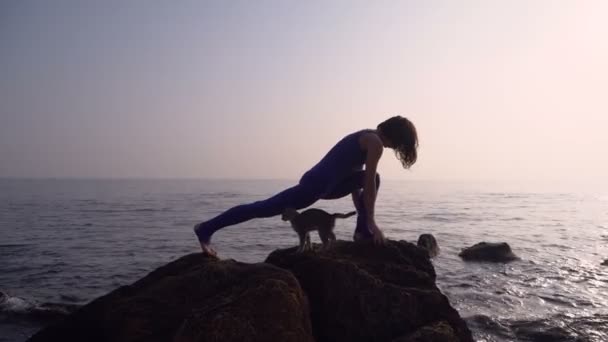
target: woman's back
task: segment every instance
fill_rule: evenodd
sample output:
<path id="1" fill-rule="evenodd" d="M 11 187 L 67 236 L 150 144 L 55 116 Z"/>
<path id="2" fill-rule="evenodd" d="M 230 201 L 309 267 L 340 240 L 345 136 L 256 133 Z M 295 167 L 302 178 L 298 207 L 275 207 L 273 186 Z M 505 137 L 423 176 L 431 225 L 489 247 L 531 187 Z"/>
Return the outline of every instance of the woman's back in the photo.
<path id="1" fill-rule="evenodd" d="M 303 175 L 301 182 L 313 181 L 315 182 L 330 183 L 339 180 L 343 178 L 354 170 L 362 170 L 366 157 L 366 152 L 362 150 L 359 141 L 360 136 L 365 133 L 374 131 L 370 129 L 365 129 L 347 135 L 335 144 L 323 158 L 314 166 Z"/>

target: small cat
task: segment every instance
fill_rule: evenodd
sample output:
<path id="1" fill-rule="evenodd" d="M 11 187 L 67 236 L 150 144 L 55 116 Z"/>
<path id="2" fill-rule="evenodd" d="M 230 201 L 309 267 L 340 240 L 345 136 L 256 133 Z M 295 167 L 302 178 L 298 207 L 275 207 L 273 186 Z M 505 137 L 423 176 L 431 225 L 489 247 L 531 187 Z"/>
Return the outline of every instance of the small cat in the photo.
<path id="1" fill-rule="evenodd" d="M 290 222 L 294 230 L 298 233 L 299 239 L 299 244 L 298 253 L 308 249 L 312 249 L 309 232 L 317 230 L 323 245 L 323 249 L 329 248 L 332 242 L 337 240 L 333 231 L 335 224 L 336 218 L 347 218 L 356 214 L 356 210 L 345 214 L 336 213 L 332 215 L 323 210 L 314 208 L 305 210 L 301 213 L 292 208 L 286 208 L 282 215 L 282 220 Z"/>

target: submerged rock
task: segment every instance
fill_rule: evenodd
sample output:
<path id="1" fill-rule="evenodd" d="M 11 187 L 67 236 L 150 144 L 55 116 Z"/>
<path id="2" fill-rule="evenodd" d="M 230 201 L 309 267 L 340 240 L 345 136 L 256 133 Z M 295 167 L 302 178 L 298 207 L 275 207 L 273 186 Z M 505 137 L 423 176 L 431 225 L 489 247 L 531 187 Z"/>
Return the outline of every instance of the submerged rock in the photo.
<path id="1" fill-rule="evenodd" d="M 247 264 L 229 260 L 222 261 L 200 254 L 188 255 L 159 268 L 131 285 L 122 287 L 87 304 L 62 320 L 38 332 L 28 341 L 89 341 L 93 342 L 120 341 L 171 341 L 175 342 L 214 341 L 333 341 L 451 342 L 466 342 L 473 341 L 466 324 L 435 285 L 435 272 L 427 252 L 410 243 L 389 241 L 384 247 L 365 242 L 359 243 L 337 241 L 329 251 L 297 253 L 295 248 L 274 251 L 268 258 L 267 263 Z"/>
<path id="2" fill-rule="evenodd" d="M 297 281 L 291 273 L 268 264 L 245 264 L 230 260 L 222 261 L 199 254 L 190 254 L 161 267 L 130 286 L 124 286 L 86 305 L 62 321 L 38 332 L 29 341 L 179 341 L 313 341 L 307 301 Z"/>
<path id="3" fill-rule="evenodd" d="M 310 301 L 313 329 L 317 341 L 472 341 L 471 333 L 457 312 L 435 285 L 435 271 L 426 252 L 411 243 L 390 241 L 384 246 L 375 246 L 370 243 L 358 243 L 337 241 L 329 251 L 318 253 L 295 253 L 295 248 L 275 251 L 269 255 L 266 262 L 291 270 L 298 279 Z"/>
<path id="4" fill-rule="evenodd" d="M 428 252 L 430 257 L 432 258 L 438 255 L 440 251 L 439 247 L 435 238 L 432 234 L 421 234 L 418 239 L 417 244 L 417 246 L 424 249 Z"/>
<path id="5" fill-rule="evenodd" d="M 493 243 L 481 242 L 470 247 L 463 249 L 459 255 L 459 256 L 465 260 L 478 261 L 501 262 L 510 262 L 519 259 L 516 255 L 512 253 L 510 246 L 506 243 Z"/>

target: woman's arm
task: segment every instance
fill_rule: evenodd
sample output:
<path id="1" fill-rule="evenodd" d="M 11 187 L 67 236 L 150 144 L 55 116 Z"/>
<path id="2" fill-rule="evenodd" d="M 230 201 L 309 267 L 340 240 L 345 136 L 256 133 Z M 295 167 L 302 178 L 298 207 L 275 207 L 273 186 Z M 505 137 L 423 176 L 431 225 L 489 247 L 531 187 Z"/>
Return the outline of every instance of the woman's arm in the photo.
<path id="1" fill-rule="evenodd" d="M 368 227 L 369 227 L 374 235 L 374 240 L 379 243 L 383 241 L 383 235 L 381 231 L 376 225 L 374 215 L 375 211 L 376 189 L 376 176 L 377 166 L 383 151 L 383 145 L 381 140 L 376 134 L 370 133 L 362 136 L 361 141 L 362 147 L 366 150 L 367 154 L 365 165 L 365 170 L 363 190 L 363 200 L 365 207 Z"/>
<path id="2" fill-rule="evenodd" d="M 353 203 L 353 204 L 357 210 L 361 210 L 360 209 L 358 206 L 358 200 L 361 190 L 357 189 L 353 191 L 352 190 L 351 195 Z"/>

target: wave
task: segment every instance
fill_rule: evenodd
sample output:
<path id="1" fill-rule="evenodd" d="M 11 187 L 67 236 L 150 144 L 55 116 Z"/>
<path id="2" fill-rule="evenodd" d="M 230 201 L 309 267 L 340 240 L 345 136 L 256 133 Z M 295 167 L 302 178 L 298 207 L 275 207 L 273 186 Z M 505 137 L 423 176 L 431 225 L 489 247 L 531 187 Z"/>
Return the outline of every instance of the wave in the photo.
<path id="1" fill-rule="evenodd" d="M 60 303 L 39 303 L 35 301 L 9 295 L 0 291 L 0 314 L 11 317 L 35 320 L 53 320 L 67 315 L 73 312 L 80 307 L 80 305 Z"/>
<path id="2" fill-rule="evenodd" d="M 0 244 L 0 248 L 21 248 L 31 246 L 31 244 Z"/>
<path id="3" fill-rule="evenodd" d="M 476 332 L 476 339 L 486 339 L 493 340 L 496 338 L 501 341 L 582 341 L 580 342 L 604 341 L 608 341 L 608 327 L 605 323 L 608 319 L 608 315 L 604 314 L 598 314 L 582 316 L 567 314 L 557 314 L 552 316 L 544 318 L 518 319 L 508 319 L 494 318 L 484 315 L 476 315 L 464 318 L 469 326 Z"/>
<path id="4" fill-rule="evenodd" d="M 129 209 L 125 208 L 107 209 L 80 209 L 79 212 L 88 213 L 95 213 L 106 214 L 119 213 L 142 212 L 169 212 L 173 210 L 172 208 L 164 207 L 162 208 L 137 208 Z"/>
<path id="5" fill-rule="evenodd" d="M 476 219 L 469 214 L 458 212 L 431 212 L 420 217 L 420 219 L 424 221 L 445 222 L 460 222 L 472 220 Z"/>
<path id="6" fill-rule="evenodd" d="M 522 217 L 511 217 L 507 218 L 501 219 L 501 221 L 523 221 L 526 219 Z"/>
<path id="7" fill-rule="evenodd" d="M 485 193 L 480 196 L 481 197 L 485 196 L 486 197 L 497 197 L 509 199 L 523 199 L 531 197 L 532 195 L 528 193 L 521 193 L 501 192 L 488 192 L 490 193 Z"/>

